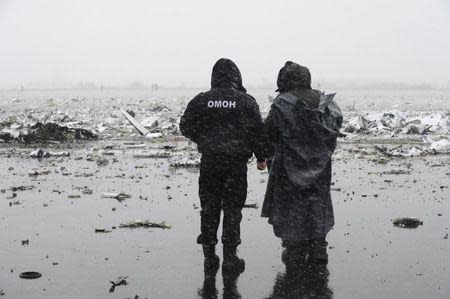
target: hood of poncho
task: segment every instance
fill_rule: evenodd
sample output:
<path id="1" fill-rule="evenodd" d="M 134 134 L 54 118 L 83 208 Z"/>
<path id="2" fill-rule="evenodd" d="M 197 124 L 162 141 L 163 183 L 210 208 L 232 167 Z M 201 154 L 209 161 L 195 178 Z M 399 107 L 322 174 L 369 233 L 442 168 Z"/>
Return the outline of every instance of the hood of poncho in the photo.
<path id="1" fill-rule="evenodd" d="M 284 66 L 280 69 L 277 80 L 277 85 L 278 89 L 275 91 L 282 92 L 287 92 L 293 89 L 298 88 L 302 88 L 311 89 L 311 75 L 309 69 L 306 67 L 290 61 L 287 61 Z"/>

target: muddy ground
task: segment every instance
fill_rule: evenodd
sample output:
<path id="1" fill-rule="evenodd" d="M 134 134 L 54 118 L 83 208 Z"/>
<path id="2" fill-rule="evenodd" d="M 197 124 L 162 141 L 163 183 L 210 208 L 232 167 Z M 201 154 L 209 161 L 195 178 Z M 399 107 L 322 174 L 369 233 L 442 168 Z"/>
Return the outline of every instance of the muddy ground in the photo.
<path id="1" fill-rule="evenodd" d="M 145 142 L 145 148 L 129 148 L 131 143 L 141 144 L 141 140 L 109 140 L 68 145 L 16 146 L 0 145 L 1 168 L 0 219 L 1 244 L 0 249 L 0 287 L 8 298 L 135 298 L 196 298 L 203 285 L 202 253 L 195 241 L 199 228 L 199 201 L 197 195 L 197 168 L 171 168 L 166 158 L 138 158 L 134 156 L 168 144 L 176 148 L 185 148 L 186 142 Z M 450 242 L 448 238 L 450 222 L 449 155 L 408 158 L 396 158 L 381 162 L 377 156 L 349 151 L 357 146 L 354 142 L 341 142 L 334 159 L 333 198 L 336 217 L 336 227 L 329 235 L 329 282 L 324 286 L 333 291 L 335 298 L 448 298 L 450 294 L 448 279 L 450 275 Z M 244 209 L 240 254 L 246 261 L 246 271 L 237 279 L 235 291 L 245 298 L 264 298 L 271 295 L 277 275 L 282 278 L 284 267 L 280 259 L 281 246 L 265 219 L 259 217 L 260 209 Z M 247 202 L 261 205 L 268 174 L 257 170 L 252 161 L 249 165 L 249 192 Z M 172 229 L 144 228 L 129 229 L 119 228 L 119 224 L 138 219 L 168 223 Z M 392 219 L 405 216 L 423 219 L 423 226 L 411 230 L 393 227 Z M 29 152 L 38 147 L 54 151 L 68 151 L 71 157 L 29 158 Z M 108 293 L 110 281 L 127 274 L 127 286 L 118 286 L 114 293 Z M 102 197 L 103 192 L 125 192 L 133 196 L 123 201 Z M 39 271 L 43 276 L 36 280 L 20 280 L 19 274 L 25 271 Z M 220 270 L 215 281 L 219 296 L 223 293 L 222 276 Z M 98 165 L 92 155 L 108 159 L 108 165 Z M 359 150 L 371 149 L 373 144 L 357 142 Z M 33 186 L 33 190 L 11 191 L 12 187 Z M 394 170 L 404 170 L 405 174 L 382 174 Z M 110 233 L 96 233 L 95 229 L 106 229 Z M 86 189 L 92 190 L 92 194 L 83 194 Z"/>
<path id="2" fill-rule="evenodd" d="M 286 274 L 281 259 L 281 245 L 264 218 L 259 217 L 268 173 L 257 171 L 254 160 L 249 163 L 249 190 L 247 202 L 259 207 L 244 209 L 240 255 L 246 260 L 246 271 L 237 277 L 222 276 L 221 270 L 204 284 L 203 262 L 201 248 L 196 242 L 200 222 L 197 189 L 198 168 L 194 167 L 174 167 L 186 162 L 191 166 L 196 164 L 195 148 L 178 135 L 176 122 L 185 105 L 198 90 L 162 90 L 154 94 L 147 91 L 118 90 L 90 91 L 61 90 L 57 91 L 0 91 L 0 117 L 2 129 L 16 132 L 37 121 L 54 121 L 64 125 L 90 129 L 99 134 L 99 141 L 56 144 L 36 144 L 0 143 L 0 298 L 199 298 L 200 294 L 228 298 L 317 297 L 321 294 L 333 294 L 333 298 L 450 298 L 450 242 L 448 238 L 450 222 L 450 154 L 432 152 L 419 135 L 407 135 L 387 130 L 351 134 L 340 140 L 334 159 L 332 195 L 337 225 L 329 234 L 329 262 L 326 269 L 312 268 L 300 275 Z M 337 99 L 346 117 L 368 111 L 419 111 L 441 115 L 444 126 L 430 135 L 434 138 L 449 138 L 448 123 L 449 93 L 441 91 L 355 91 L 338 91 Z M 136 118 L 162 133 L 162 138 L 144 141 L 115 108 L 120 107 L 136 112 Z M 120 228 L 120 224 L 134 220 L 164 222 L 172 228 Z M 395 227 L 391 221 L 399 217 L 417 217 L 424 223 L 413 229 Z M 263 90 L 254 93 L 264 114 L 268 111 L 274 92 Z M 415 157 L 393 157 L 375 148 L 397 149 L 401 145 L 405 154 L 415 147 Z M 40 149 L 62 155 L 39 159 L 30 157 L 30 152 Z M 116 286 L 114 293 L 109 293 L 111 281 L 120 276 L 126 276 L 127 285 Z M 20 279 L 19 274 L 26 271 L 37 271 L 43 275 L 35 280 Z M 105 198 L 104 193 L 122 193 L 132 195 L 122 201 L 112 198 Z M 158 117 L 158 125 L 152 126 L 153 115 Z"/>

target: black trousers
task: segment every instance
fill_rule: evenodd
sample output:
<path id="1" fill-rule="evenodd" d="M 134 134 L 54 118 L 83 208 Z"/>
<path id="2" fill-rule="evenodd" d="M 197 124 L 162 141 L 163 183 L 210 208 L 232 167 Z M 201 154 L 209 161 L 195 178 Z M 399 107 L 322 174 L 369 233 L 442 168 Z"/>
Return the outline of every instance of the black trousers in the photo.
<path id="1" fill-rule="evenodd" d="M 197 243 L 205 245 L 214 245 L 218 243 L 217 232 L 220 223 L 221 209 L 224 214 L 223 221 L 223 226 L 222 243 L 225 245 L 236 246 L 241 243 L 240 234 L 240 223 L 242 219 L 242 209 L 245 203 L 247 192 L 247 160 L 238 160 L 227 157 L 202 155 L 200 168 L 199 187 L 199 195 L 201 203 L 201 233 L 197 239 Z"/>

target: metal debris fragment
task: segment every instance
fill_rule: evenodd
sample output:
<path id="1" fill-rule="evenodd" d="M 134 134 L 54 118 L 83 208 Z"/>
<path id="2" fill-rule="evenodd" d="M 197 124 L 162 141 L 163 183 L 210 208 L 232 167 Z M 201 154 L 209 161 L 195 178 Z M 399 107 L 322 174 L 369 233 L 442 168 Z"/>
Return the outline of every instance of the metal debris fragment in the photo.
<path id="1" fill-rule="evenodd" d="M 127 285 L 127 281 L 125 280 L 129 277 L 127 276 L 123 276 L 125 277 L 119 277 L 114 281 L 110 280 L 110 282 L 112 285 L 109 290 L 110 293 L 114 292 L 114 291 L 117 286 L 126 285 Z"/>
<path id="2" fill-rule="evenodd" d="M 246 208 L 252 208 L 256 209 L 258 208 L 258 204 L 256 203 L 245 203 L 243 207 Z"/>
<path id="3" fill-rule="evenodd" d="M 423 225 L 423 221 L 419 220 L 421 219 L 414 218 L 410 218 L 407 217 L 403 218 L 398 218 L 394 220 L 393 221 L 394 226 L 404 228 L 413 229 L 411 228 L 416 228 L 420 225 Z"/>
<path id="4" fill-rule="evenodd" d="M 29 272 L 22 272 L 19 276 L 20 278 L 25 279 L 37 279 L 41 277 L 42 275 L 41 273 L 32 271 L 27 271 Z"/>
<path id="5" fill-rule="evenodd" d="M 152 222 L 148 220 L 142 221 L 138 219 L 138 220 L 131 221 L 120 225 L 120 228 L 137 228 L 141 227 L 148 228 L 154 228 L 169 229 L 172 227 L 169 225 L 167 225 L 165 221 L 159 223 L 155 222 Z"/>
<path id="6" fill-rule="evenodd" d="M 103 193 L 102 196 L 104 198 L 113 198 L 119 201 L 119 202 L 132 197 L 131 195 L 124 192 L 119 192 L 121 193 Z"/>
<path id="7" fill-rule="evenodd" d="M 15 186 L 10 188 L 10 190 L 14 192 L 19 191 L 31 190 L 35 187 L 32 185 L 27 186 L 23 185 L 24 186 Z"/>

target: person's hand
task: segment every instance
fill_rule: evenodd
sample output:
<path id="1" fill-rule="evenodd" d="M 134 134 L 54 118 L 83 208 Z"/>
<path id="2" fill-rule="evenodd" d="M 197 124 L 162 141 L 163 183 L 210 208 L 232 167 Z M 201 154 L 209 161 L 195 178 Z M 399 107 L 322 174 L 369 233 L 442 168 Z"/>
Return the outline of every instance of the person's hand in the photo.
<path id="1" fill-rule="evenodd" d="M 260 170 L 265 170 L 267 167 L 266 161 L 261 161 L 263 162 L 257 162 L 257 169 Z"/>

